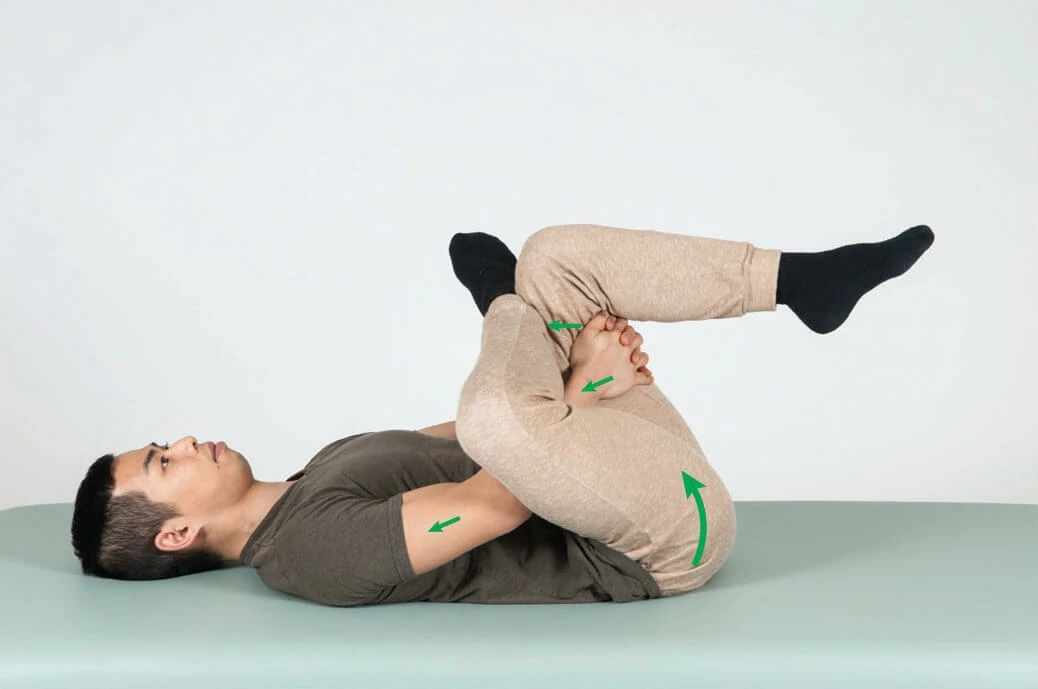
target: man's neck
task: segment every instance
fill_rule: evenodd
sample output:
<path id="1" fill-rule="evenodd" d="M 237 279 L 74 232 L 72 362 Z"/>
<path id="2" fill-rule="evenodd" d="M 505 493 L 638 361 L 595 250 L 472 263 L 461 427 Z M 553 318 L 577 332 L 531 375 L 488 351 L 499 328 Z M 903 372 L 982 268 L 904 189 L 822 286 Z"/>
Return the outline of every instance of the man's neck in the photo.
<path id="1" fill-rule="evenodd" d="M 257 481 L 250 488 L 240 503 L 238 515 L 231 530 L 216 549 L 225 560 L 239 560 L 244 547 L 258 526 L 271 510 L 273 506 L 296 481 L 274 482 L 265 482 Z"/>

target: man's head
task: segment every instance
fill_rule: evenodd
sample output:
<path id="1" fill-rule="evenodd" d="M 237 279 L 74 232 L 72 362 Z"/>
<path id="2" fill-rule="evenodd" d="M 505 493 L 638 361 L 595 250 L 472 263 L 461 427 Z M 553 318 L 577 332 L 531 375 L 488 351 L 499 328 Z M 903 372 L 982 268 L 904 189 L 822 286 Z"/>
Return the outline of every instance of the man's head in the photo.
<path id="1" fill-rule="evenodd" d="M 238 508 L 255 481 L 250 466 L 243 456 L 223 445 L 217 458 L 214 443 L 199 444 L 189 435 L 170 446 L 151 444 L 119 455 L 107 454 L 94 461 L 77 491 L 72 524 L 72 545 L 85 573 L 117 579 L 161 579 L 218 568 L 236 556 L 227 551 L 228 536 L 234 532 Z"/>

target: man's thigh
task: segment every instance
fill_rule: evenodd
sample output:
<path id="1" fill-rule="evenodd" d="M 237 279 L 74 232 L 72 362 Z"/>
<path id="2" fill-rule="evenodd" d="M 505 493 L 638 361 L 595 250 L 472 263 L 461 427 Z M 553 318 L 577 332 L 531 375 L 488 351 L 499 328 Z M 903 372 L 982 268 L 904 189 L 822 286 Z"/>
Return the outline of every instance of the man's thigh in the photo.
<path id="1" fill-rule="evenodd" d="M 673 514 L 675 522 L 665 540 L 655 540 L 650 552 L 629 552 L 653 573 L 666 595 L 697 588 L 715 573 L 727 557 L 734 543 L 736 524 L 734 506 L 726 487 L 707 461 L 695 436 L 686 421 L 659 387 L 654 384 L 650 386 L 635 386 L 619 397 L 599 401 L 596 405 L 638 418 L 654 426 L 653 435 L 663 430 L 685 446 L 688 456 L 699 459 L 683 468 L 695 478 L 709 483 L 712 496 L 707 523 L 700 524 L 693 501 L 678 490 L 663 490 L 662 494 L 672 496 L 675 504 L 658 505 L 661 512 Z M 564 255 L 528 249 L 528 244 L 519 255 L 516 273 L 516 291 L 540 316 L 544 322 L 556 367 L 561 377 L 569 368 L 569 353 L 580 330 L 576 328 L 551 329 L 546 326 L 553 321 L 584 324 L 605 306 L 593 287 L 594 276 L 574 274 L 569 268 Z M 700 566 L 693 566 L 692 561 L 704 536 L 707 544 Z M 672 481 L 679 489 L 681 476 L 677 473 L 659 480 Z"/>

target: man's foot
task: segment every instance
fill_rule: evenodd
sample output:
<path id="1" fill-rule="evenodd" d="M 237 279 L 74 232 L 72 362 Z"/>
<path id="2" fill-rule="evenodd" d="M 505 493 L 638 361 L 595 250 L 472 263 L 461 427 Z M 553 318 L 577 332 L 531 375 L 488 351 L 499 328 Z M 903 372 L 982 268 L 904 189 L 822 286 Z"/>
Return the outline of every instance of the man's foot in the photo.
<path id="1" fill-rule="evenodd" d="M 911 228 L 892 238 L 882 242 L 849 245 L 818 253 L 781 253 L 779 267 L 777 294 L 777 303 L 786 305 L 813 331 L 820 334 L 832 332 L 842 324 L 863 295 L 880 284 L 906 272 L 933 243 L 935 235 L 927 225 L 919 225 Z"/>
<path id="2" fill-rule="evenodd" d="M 484 316 L 495 298 L 503 294 L 515 294 L 515 269 L 518 259 L 498 237 L 481 232 L 455 234 L 450 243 L 449 250 L 455 275 L 459 280 L 471 293 L 480 312 Z"/>

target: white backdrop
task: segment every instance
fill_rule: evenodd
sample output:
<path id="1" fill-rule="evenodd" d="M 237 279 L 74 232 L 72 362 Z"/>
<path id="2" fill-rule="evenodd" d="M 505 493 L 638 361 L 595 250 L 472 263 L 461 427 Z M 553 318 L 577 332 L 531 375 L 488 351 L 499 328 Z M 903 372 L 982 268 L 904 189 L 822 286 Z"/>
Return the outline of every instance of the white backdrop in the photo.
<path id="1" fill-rule="evenodd" d="M 185 436 L 225 441 L 250 459 L 258 479 L 282 480 L 333 439 L 365 430 L 414 429 L 456 418 L 456 397 L 478 354 L 482 319 L 451 271 L 447 247 L 453 232 L 482 230 L 498 235 L 517 253 L 528 236 L 546 225 L 586 222 L 749 241 L 760 247 L 807 252 L 889 237 L 914 224 L 931 224 L 937 242 L 909 273 L 865 296 L 843 328 L 822 337 L 806 329 L 787 308 L 737 319 L 672 324 L 638 323 L 658 384 L 682 412 L 736 500 L 962 501 L 1038 504 L 1038 452 L 1035 448 L 1038 219 L 1038 2 L 647 2 L 144 3 L 93 1 L 0 3 L 0 463 L 0 506 L 71 501 L 88 464 L 99 456 Z"/>

